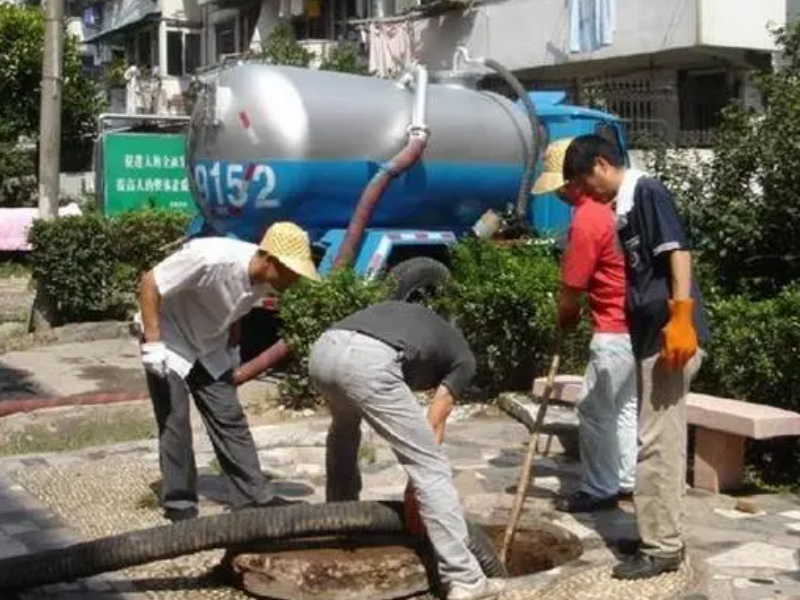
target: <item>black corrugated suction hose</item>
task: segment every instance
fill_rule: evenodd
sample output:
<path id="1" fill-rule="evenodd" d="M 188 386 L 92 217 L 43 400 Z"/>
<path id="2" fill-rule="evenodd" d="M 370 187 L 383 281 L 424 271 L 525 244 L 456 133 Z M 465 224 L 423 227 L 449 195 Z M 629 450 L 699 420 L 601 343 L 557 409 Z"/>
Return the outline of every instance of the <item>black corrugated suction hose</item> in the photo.
<path id="1" fill-rule="evenodd" d="M 61 549 L 52 550 L 0 560 L 0 589 L 17 589 L 73 580 L 123 568 L 215 548 L 220 548 L 260 541 L 349 534 L 403 534 L 404 528 L 401 502 L 343 502 L 320 504 L 301 504 L 285 507 L 249 509 L 196 519 L 77 544 Z M 469 524 L 469 546 L 488 576 L 505 576 L 506 572 L 487 536 L 479 526 Z"/>

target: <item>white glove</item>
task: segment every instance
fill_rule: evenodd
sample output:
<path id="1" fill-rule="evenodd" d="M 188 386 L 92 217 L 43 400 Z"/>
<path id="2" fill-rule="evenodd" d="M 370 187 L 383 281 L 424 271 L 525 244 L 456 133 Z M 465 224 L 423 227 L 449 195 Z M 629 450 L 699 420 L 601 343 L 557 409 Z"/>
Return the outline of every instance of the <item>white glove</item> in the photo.
<path id="1" fill-rule="evenodd" d="M 166 377 L 167 371 L 167 350 L 166 345 L 162 342 L 150 342 L 141 344 L 141 360 L 146 371 L 154 375 L 161 377 Z"/>
<path id="2" fill-rule="evenodd" d="M 236 345 L 228 348 L 228 353 L 230 357 L 233 369 L 237 368 L 241 365 L 241 361 L 240 346 Z"/>

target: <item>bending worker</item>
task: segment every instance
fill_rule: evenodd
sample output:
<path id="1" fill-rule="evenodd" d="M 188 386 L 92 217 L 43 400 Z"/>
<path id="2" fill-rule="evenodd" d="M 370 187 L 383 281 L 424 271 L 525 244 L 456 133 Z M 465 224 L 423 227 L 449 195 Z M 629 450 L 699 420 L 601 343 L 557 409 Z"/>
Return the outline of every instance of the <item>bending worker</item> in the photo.
<path id="1" fill-rule="evenodd" d="M 188 397 L 192 396 L 203 419 L 218 461 L 228 481 L 230 508 L 277 505 L 289 503 L 274 495 L 261 471 L 255 445 L 244 413 L 237 397 L 235 368 L 238 364 L 239 320 L 267 295 L 284 291 L 302 277 L 319 279 L 310 254 L 308 235 L 293 223 L 284 222 L 271 225 L 259 246 L 230 238 L 212 237 L 192 240 L 143 276 L 140 292 L 140 304 L 143 329 L 142 359 L 158 425 L 161 475 L 161 501 L 167 519 L 178 521 L 198 516 L 197 473 L 193 450 Z"/>
<path id="2" fill-rule="evenodd" d="M 472 600 L 496 597 L 503 588 L 503 580 L 485 578 L 478 562 L 467 546 L 467 528 L 449 465 L 440 445 L 444 438 L 446 420 L 453 407 L 454 399 L 462 395 L 475 373 L 475 359 L 461 333 L 432 311 L 420 305 L 389 300 L 357 312 L 329 328 L 313 345 L 308 369 L 312 382 L 327 400 L 333 418 L 327 441 L 327 502 L 357 500 L 361 489 L 358 457 L 361 419 L 365 419 L 377 433 L 387 440 L 410 478 L 406 498 L 407 523 L 413 523 L 417 504 L 421 519 L 436 554 L 440 578 L 448 591 L 447 600 Z M 437 387 L 426 416 L 412 391 Z"/>

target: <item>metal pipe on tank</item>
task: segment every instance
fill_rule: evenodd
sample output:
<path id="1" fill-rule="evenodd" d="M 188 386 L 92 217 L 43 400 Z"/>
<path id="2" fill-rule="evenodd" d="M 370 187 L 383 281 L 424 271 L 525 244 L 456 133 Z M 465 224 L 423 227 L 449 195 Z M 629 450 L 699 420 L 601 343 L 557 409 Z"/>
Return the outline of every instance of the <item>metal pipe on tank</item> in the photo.
<path id="1" fill-rule="evenodd" d="M 427 69 L 419 64 L 416 69 L 415 95 L 411 123 L 408 129 L 409 139 L 405 147 L 376 173 L 364 189 L 350 221 L 346 234 L 334 262 L 334 270 L 351 265 L 366 228 L 370 221 L 375 208 L 392 180 L 400 175 L 416 163 L 423 154 L 428 138 L 428 128 L 426 122 L 428 77 Z"/>
<path id="2" fill-rule="evenodd" d="M 413 136 L 423 135 L 427 137 L 428 133 L 428 129 L 426 124 L 427 108 L 428 76 L 428 71 L 423 65 L 417 65 L 416 70 L 416 75 L 415 98 L 412 115 L 412 121 L 409 130 L 409 134 Z"/>

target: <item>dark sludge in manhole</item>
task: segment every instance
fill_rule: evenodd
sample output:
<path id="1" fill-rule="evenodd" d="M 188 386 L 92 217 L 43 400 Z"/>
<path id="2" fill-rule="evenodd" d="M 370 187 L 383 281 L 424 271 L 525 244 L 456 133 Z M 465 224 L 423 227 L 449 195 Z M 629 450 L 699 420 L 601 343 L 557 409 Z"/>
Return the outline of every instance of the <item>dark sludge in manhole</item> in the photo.
<path id="1" fill-rule="evenodd" d="M 583 546 L 579 539 L 566 531 L 556 533 L 555 529 L 533 526 L 521 527 L 516 531 L 513 543 L 508 553 L 507 566 L 510 576 L 518 576 L 531 574 L 552 569 L 577 558 L 583 553 Z M 505 534 L 505 526 L 483 526 L 499 553 Z"/>

